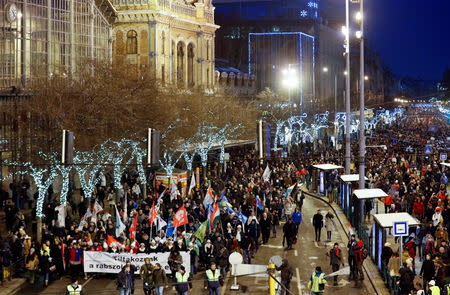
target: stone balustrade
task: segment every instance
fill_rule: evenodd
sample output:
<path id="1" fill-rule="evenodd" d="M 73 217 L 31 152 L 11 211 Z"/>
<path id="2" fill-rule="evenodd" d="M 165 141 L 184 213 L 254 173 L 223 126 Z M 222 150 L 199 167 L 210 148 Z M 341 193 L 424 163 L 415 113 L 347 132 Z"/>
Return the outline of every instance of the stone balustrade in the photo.
<path id="1" fill-rule="evenodd" d="M 229 73 L 225 72 L 220 72 L 216 70 L 214 80 L 215 78 L 215 92 L 223 94 L 227 94 L 246 95 L 252 95 L 256 94 L 256 90 L 255 75 L 251 75 L 239 73 L 236 74 L 232 72 Z"/>

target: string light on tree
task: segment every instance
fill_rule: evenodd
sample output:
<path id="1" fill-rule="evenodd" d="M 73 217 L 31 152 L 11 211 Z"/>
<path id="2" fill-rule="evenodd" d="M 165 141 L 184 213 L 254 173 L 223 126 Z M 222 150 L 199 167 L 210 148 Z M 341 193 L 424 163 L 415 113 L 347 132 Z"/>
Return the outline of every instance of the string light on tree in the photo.
<path id="1" fill-rule="evenodd" d="M 92 152 L 77 152 L 74 158 L 75 165 L 75 169 L 79 177 L 80 183 L 86 198 L 91 198 L 94 191 L 95 185 L 101 181 L 103 175 L 102 170 L 102 165 L 97 162 L 99 160 L 96 156 L 99 154 Z"/>

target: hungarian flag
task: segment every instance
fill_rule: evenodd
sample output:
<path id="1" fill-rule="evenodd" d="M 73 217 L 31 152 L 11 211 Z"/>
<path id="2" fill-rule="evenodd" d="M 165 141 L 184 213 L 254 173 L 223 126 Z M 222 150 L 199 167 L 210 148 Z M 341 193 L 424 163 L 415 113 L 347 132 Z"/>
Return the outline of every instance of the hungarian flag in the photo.
<path id="1" fill-rule="evenodd" d="M 204 208 L 206 209 L 211 205 L 214 203 L 214 197 L 212 191 L 211 186 L 209 186 L 203 202 Z"/>
<path id="2" fill-rule="evenodd" d="M 208 227 L 209 231 L 211 231 L 214 227 L 218 220 L 220 220 L 220 211 L 218 203 L 215 203 L 212 211 L 208 219 L 209 226 Z"/>
<path id="3" fill-rule="evenodd" d="M 173 225 L 174 227 L 178 227 L 182 225 L 188 224 L 188 219 L 187 212 L 184 206 L 184 205 L 180 207 L 180 208 L 176 213 L 173 219 Z"/>
<path id="4" fill-rule="evenodd" d="M 130 234 L 130 238 L 133 239 L 135 239 L 136 230 L 137 224 L 138 214 L 136 213 L 133 221 L 132 224 L 129 229 Z"/>
<path id="5" fill-rule="evenodd" d="M 109 235 L 107 235 L 107 243 L 108 247 L 111 246 L 112 243 L 116 243 L 117 245 L 121 245 L 123 244 L 119 242 L 111 236 Z"/>
<path id="6" fill-rule="evenodd" d="M 157 212 L 155 208 L 154 203 L 153 204 L 149 214 L 149 224 L 152 225 L 155 220 L 157 216 Z"/>

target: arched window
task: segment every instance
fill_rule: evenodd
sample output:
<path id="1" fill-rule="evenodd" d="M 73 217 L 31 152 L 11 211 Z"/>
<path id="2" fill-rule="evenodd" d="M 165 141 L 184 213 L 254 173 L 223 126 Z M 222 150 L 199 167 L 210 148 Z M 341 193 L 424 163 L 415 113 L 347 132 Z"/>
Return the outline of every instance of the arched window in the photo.
<path id="1" fill-rule="evenodd" d="M 192 44 L 189 44 L 187 49 L 188 53 L 187 67 L 188 73 L 188 84 L 189 86 L 193 86 L 194 84 L 194 48 Z"/>
<path id="2" fill-rule="evenodd" d="M 177 80 L 179 83 L 183 83 L 184 81 L 184 73 L 185 69 L 184 68 L 184 44 L 181 42 L 180 41 L 177 45 Z"/>
<path id="3" fill-rule="evenodd" d="M 136 31 L 132 30 L 131 30 L 127 32 L 126 52 L 128 54 L 137 54 L 137 35 Z"/>
<path id="4" fill-rule="evenodd" d="M 165 53 L 165 33 L 163 30 L 162 35 L 162 39 L 161 37 L 162 42 L 161 53 L 163 56 Z"/>

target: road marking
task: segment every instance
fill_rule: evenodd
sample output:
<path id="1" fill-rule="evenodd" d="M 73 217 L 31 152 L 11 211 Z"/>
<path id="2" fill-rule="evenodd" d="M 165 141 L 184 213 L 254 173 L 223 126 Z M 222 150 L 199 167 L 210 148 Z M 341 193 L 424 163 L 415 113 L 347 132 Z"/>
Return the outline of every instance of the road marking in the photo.
<path id="1" fill-rule="evenodd" d="M 298 251 L 296 249 L 294 252 L 295 257 L 296 256 L 298 256 Z"/>
<path id="2" fill-rule="evenodd" d="M 308 258 L 312 260 L 317 260 L 318 258 L 319 257 L 312 256 Z"/>
<path id="3" fill-rule="evenodd" d="M 297 285 L 298 289 L 299 295 L 302 295 L 302 290 L 301 285 L 299 272 L 299 268 L 296 268 Z"/>
<path id="4" fill-rule="evenodd" d="M 91 276 L 92 277 L 88 278 L 88 280 L 83 284 L 82 285 L 83 289 L 85 286 L 86 285 L 95 277 Z"/>
<path id="5" fill-rule="evenodd" d="M 263 247 L 267 247 L 272 248 L 283 249 L 283 246 L 270 245 L 264 244 L 260 246 Z"/>

